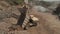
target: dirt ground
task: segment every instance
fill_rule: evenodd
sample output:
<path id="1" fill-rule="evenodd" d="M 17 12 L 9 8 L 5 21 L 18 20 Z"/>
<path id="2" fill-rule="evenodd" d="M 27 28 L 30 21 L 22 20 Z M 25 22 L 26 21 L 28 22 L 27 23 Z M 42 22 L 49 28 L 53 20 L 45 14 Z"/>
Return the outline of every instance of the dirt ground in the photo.
<path id="1" fill-rule="evenodd" d="M 0 33 L 4 34 L 2 33 L 7 34 L 60 34 L 60 22 L 57 17 L 58 16 L 53 15 L 50 13 L 44 13 L 33 11 L 35 12 L 31 11 L 33 12 L 29 13 L 35 15 L 38 19 L 39 17 L 39 21 L 37 26 L 36 27 L 32 27 L 27 30 L 22 30 L 22 28 L 20 27 L 18 27 L 18 30 L 9 31 L 9 29 L 8 29 L 12 24 L 16 24 L 17 23 L 17 19 L 13 18 L 14 17 L 9 18 L 5 18 L 3 23 L 2 21 L 0 24 Z M 6 21 L 5 22 L 5 20 L 6 20 Z"/>

